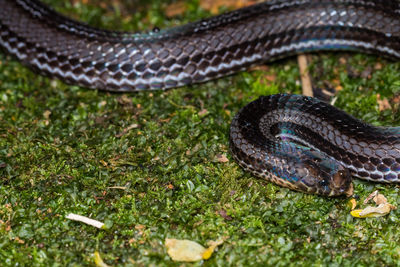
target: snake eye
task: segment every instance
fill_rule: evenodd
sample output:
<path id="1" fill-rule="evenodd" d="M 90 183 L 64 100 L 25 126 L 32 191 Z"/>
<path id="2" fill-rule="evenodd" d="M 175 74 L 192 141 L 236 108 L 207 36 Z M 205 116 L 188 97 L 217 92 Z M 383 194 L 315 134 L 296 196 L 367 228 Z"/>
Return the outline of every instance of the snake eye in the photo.
<path id="1" fill-rule="evenodd" d="M 320 163 L 322 161 L 321 158 L 314 158 L 313 161 L 317 163 Z"/>
<path id="2" fill-rule="evenodd" d="M 327 186 L 328 184 L 329 183 L 325 180 L 322 180 L 318 183 L 322 186 Z"/>

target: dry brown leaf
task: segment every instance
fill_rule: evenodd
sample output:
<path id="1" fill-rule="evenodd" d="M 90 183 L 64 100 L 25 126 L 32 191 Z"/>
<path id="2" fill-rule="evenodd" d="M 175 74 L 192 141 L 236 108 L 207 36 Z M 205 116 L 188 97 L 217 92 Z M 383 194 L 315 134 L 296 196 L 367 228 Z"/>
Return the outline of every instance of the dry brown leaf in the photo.
<path id="1" fill-rule="evenodd" d="M 377 62 L 374 67 L 375 70 L 381 70 L 383 67 L 381 63 L 379 62 Z"/>
<path id="2" fill-rule="evenodd" d="M 377 94 L 377 102 L 379 106 L 379 111 L 382 111 L 387 110 L 392 108 L 387 98 L 386 97 L 382 99 L 381 98 L 380 94 Z"/>
<path id="3" fill-rule="evenodd" d="M 377 194 L 373 199 L 374 201 L 377 205 L 389 203 L 387 201 L 387 199 L 384 195 L 380 194 Z"/>
<path id="4" fill-rule="evenodd" d="M 363 204 L 366 204 L 378 194 L 378 190 L 377 190 L 373 192 L 364 200 Z"/>
<path id="5" fill-rule="evenodd" d="M 274 82 L 276 79 L 276 75 L 274 74 L 269 74 L 271 75 L 267 75 L 263 76 L 266 80 L 270 82 Z"/>
<path id="6" fill-rule="evenodd" d="M 170 190 L 174 189 L 174 187 L 170 182 L 167 186 L 168 189 Z"/>
<path id="7" fill-rule="evenodd" d="M 339 59 L 339 63 L 343 65 L 345 65 L 347 63 L 347 59 L 344 57 L 340 57 Z"/>
<path id="8" fill-rule="evenodd" d="M 225 6 L 234 9 L 236 9 L 251 5 L 257 2 L 253 0 L 201 0 L 200 5 L 202 8 L 211 11 L 212 14 L 217 14 L 219 13 L 219 9 L 221 6 Z"/>
<path id="9" fill-rule="evenodd" d="M 225 154 L 218 154 L 217 156 L 216 154 L 217 161 L 221 163 L 225 163 L 230 161 L 229 160 L 226 156 Z"/>
<path id="10" fill-rule="evenodd" d="M 232 217 L 228 215 L 226 211 L 224 209 L 220 209 L 222 210 L 217 211 L 218 214 L 226 220 L 230 221 L 231 219 L 232 221 Z"/>
<path id="11" fill-rule="evenodd" d="M 202 110 L 198 112 L 198 114 L 199 116 L 203 116 L 207 114 L 208 114 L 208 110 L 206 109 L 202 109 Z"/>
<path id="12" fill-rule="evenodd" d="M 121 137 L 127 133 L 132 129 L 135 129 L 139 127 L 139 125 L 137 124 L 132 124 L 127 127 L 123 129 L 123 131 L 117 134 L 116 137 L 119 137 L 117 138 Z"/>
<path id="13" fill-rule="evenodd" d="M 181 2 L 176 2 L 169 5 L 168 6 L 165 11 L 166 16 L 168 17 L 172 17 L 176 16 L 181 15 L 186 11 L 186 7 L 185 2 L 179 1 Z"/>
<path id="14" fill-rule="evenodd" d="M 266 72 L 270 69 L 269 66 L 265 65 L 256 65 L 251 67 L 247 70 L 250 71 L 262 71 Z"/>
<path id="15" fill-rule="evenodd" d="M 22 244 L 24 244 L 26 242 L 18 237 L 15 237 L 14 239 L 17 243 Z"/>

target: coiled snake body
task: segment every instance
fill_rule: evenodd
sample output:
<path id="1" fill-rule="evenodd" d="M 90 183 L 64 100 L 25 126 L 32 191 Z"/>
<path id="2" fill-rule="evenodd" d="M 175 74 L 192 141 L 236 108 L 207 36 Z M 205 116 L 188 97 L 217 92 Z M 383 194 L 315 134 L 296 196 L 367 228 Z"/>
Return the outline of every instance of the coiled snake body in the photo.
<path id="1" fill-rule="evenodd" d="M 55 12 L 37 0 L 0 0 L 0 46 L 28 66 L 46 75 L 59 78 L 67 83 L 105 90 L 120 92 L 170 88 L 205 81 L 234 73 L 250 66 L 301 52 L 319 50 L 354 50 L 377 54 L 392 58 L 400 58 L 400 3 L 394 0 L 273 0 L 197 22 L 166 30 L 156 30 L 146 34 L 137 34 L 100 30 L 69 19 Z M 296 190 L 327 195 L 348 194 L 352 191 L 350 173 L 371 180 L 382 182 L 400 182 L 400 128 L 381 128 L 369 126 L 334 108 L 315 99 L 289 95 L 275 95 L 260 98 L 242 109 L 232 122 L 230 137 L 232 154 L 241 165 L 255 174 Z"/>

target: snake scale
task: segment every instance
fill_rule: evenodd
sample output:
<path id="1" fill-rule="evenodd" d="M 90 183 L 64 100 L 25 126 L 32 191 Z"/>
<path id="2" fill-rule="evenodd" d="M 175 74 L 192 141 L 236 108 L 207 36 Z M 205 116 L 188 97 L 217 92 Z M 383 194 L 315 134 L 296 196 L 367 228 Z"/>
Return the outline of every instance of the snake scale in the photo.
<path id="1" fill-rule="evenodd" d="M 234 73 L 252 66 L 303 52 L 326 50 L 347 50 L 378 54 L 389 58 L 400 59 L 400 3 L 394 0 L 272 0 L 192 23 L 165 30 L 155 29 L 147 33 L 129 33 L 103 30 L 91 27 L 63 16 L 37 0 L 0 0 L 0 47 L 26 65 L 44 75 L 57 78 L 69 84 L 110 91 L 122 92 L 171 88 L 206 81 Z M 232 154 L 242 167 L 263 178 L 294 190 L 331 196 L 352 194 L 351 175 L 378 182 L 400 182 L 400 128 L 387 128 L 370 126 L 329 105 L 309 97 L 282 94 L 262 97 L 243 108 L 236 116 L 231 124 L 230 141 Z"/>

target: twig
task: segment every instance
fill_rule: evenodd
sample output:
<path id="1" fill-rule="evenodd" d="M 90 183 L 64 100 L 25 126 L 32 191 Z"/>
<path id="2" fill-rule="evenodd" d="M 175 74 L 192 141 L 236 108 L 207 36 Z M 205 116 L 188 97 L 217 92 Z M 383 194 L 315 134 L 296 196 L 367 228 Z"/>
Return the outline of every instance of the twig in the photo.
<path id="1" fill-rule="evenodd" d="M 306 55 L 302 54 L 299 54 L 298 57 L 298 63 L 300 71 L 301 76 L 302 90 L 303 95 L 308 96 L 313 96 L 312 85 L 308 70 L 308 65 Z"/>
<path id="2" fill-rule="evenodd" d="M 87 217 L 71 213 L 67 215 L 66 218 L 71 220 L 83 222 L 84 223 L 93 226 L 97 228 L 102 229 L 104 228 L 104 223 L 101 222 L 93 219 L 91 219 Z"/>

